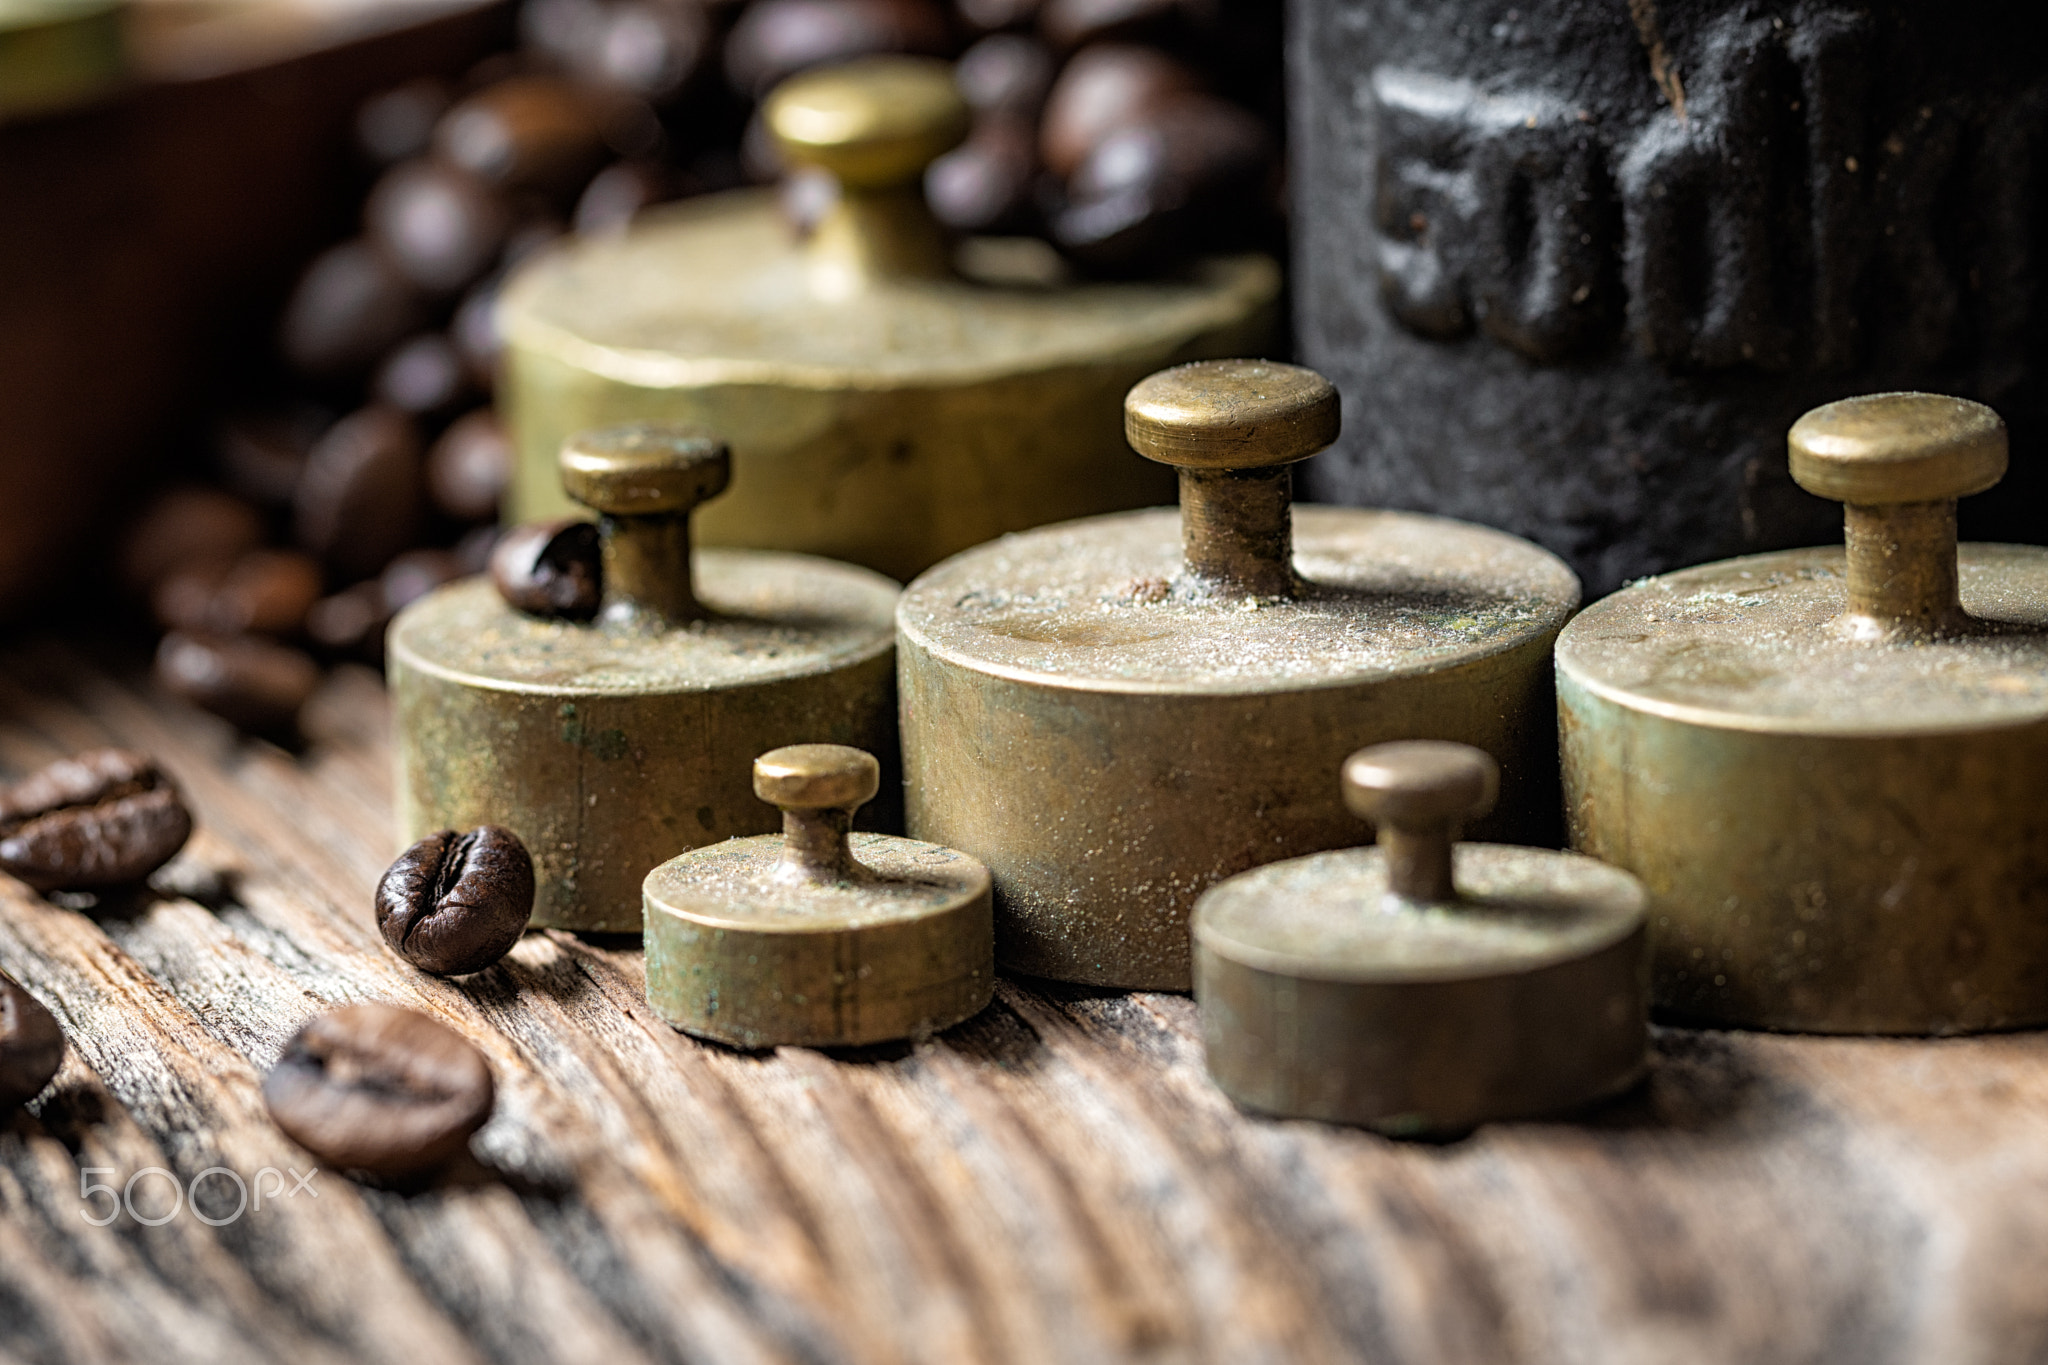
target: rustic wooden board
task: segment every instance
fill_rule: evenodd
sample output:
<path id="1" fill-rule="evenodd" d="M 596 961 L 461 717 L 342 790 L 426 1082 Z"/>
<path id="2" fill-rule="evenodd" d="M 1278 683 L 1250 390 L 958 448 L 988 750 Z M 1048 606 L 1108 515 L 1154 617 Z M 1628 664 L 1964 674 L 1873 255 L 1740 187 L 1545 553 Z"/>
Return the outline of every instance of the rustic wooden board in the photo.
<path id="1" fill-rule="evenodd" d="M 0 964 L 57 1012 L 74 1047 L 54 1090 L 0 1126 L 0 1361 L 701 1361 L 1758 1362 L 2048 1361 L 2048 1036 L 1935 1042 L 1829 1040 L 1661 1030 L 1649 1085 L 1582 1123 L 1500 1125 L 1440 1147 L 1239 1115 L 1206 1084 L 1189 999 L 1006 982 L 985 1014 L 921 1047 L 747 1054 L 688 1041 L 648 1016 L 636 945 L 534 934 L 501 967 L 455 984 L 417 975 L 384 950 L 370 920 L 369 891 L 392 851 L 382 691 L 368 674 L 342 674 L 323 699 L 318 741 L 300 758 L 244 742 L 65 646 L 45 641 L 0 654 L 0 771 L 11 776 L 65 752 L 110 741 L 152 750 L 182 779 L 201 823 L 191 847 L 133 904 L 64 909 L 0 879 Z M 257 1082 L 293 1029 L 325 1006 L 388 998 L 449 1020 L 487 1050 L 501 1085 L 475 1168 L 420 1194 L 361 1189 L 331 1175 L 215 1229 L 186 1210 L 160 1226 L 87 1223 L 80 1170 L 255 1173 L 311 1165 L 264 1117 Z M 219 1218 L 234 1207 L 233 1186 L 210 1176 L 200 1208 Z M 168 1207 L 168 1184 L 151 1175 L 134 1192 L 145 1217 Z"/>

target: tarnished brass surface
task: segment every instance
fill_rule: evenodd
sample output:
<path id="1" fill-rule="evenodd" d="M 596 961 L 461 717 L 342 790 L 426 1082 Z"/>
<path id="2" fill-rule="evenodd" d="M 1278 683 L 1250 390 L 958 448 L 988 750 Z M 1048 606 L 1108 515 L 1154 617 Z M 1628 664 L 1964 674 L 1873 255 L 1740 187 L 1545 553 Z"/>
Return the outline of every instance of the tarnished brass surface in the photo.
<path id="1" fill-rule="evenodd" d="M 1556 655 L 1567 809 L 1573 845 L 1641 876 L 1652 896 L 1653 996 L 1672 1015 L 1717 1023 L 1841 1033 L 1943 1033 L 2048 1023 L 2048 549 L 1955 543 L 1953 495 L 1980 488 L 2004 466 L 2003 430 L 1989 409 L 1925 395 L 1888 395 L 1821 408 L 1792 428 L 1794 475 L 1810 488 L 1849 490 L 1848 545 L 1746 557 L 1646 580 L 1586 609 L 1562 634 Z"/>
<path id="2" fill-rule="evenodd" d="M 891 618 L 897 585 L 867 570 L 807 556 L 725 550 L 689 552 L 687 497 L 670 497 L 670 512 L 603 514 L 607 574 L 605 608 L 593 625 L 533 618 L 513 611 L 481 577 L 452 584 L 408 608 L 391 627 L 388 654 L 396 717 L 401 834 L 408 841 L 436 828 L 498 823 L 518 832 L 533 855 L 538 884 L 534 923 L 587 931 L 638 932 L 642 881 L 648 871 L 680 850 L 773 828 L 773 814 L 754 799 L 744 776 L 753 754 L 793 741 L 828 741 L 893 752 Z M 701 436 L 676 438 L 668 492 L 712 489 Z M 645 506 L 645 500 L 615 479 L 578 484 L 601 510 Z M 606 441 L 572 443 L 566 463 L 602 456 Z"/>
<path id="3" fill-rule="evenodd" d="M 843 745 L 805 744 L 764 753 L 753 765 L 755 793 L 783 810 L 784 834 L 728 841 L 674 858 L 649 873 L 644 883 L 648 1000 L 659 1015 L 677 1029 L 744 1047 L 857 1045 L 927 1035 L 976 1014 L 990 1000 L 994 976 L 989 871 L 977 860 L 952 850 L 904 838 L 848 833 L 854 810 L 877 793 L 881 769 L 872 755 Z"/>
<path id="4" fill-rule="evenodd" d="M 1543 837 L 1556 819 L 1548 660 L 1549 644 L 1577 601 L 1577 581 L 1553 555 L 1508 535 L 1440 518 L 1349 509 L 1287 508 L 1285 467 L 1240 481 L 1236 470 L 1197 469 L 1223 534 L 1207 540 L 1172 509 L 1113 515 L 1014 535 L 955 557 L 913 582 L 899 609 L 899 666 L 909 832 L 980 856 L 995 874 L 999 961 L 1014 971 L 1104 985 L 1186 990 L 1191 985 L 1187 917 L 1196 897 L 1213 882 L 1259 864 L 1345 844 L 1357 830 L 1330 778 L 1345 755 L 1370 742 L 1417 737 L 1460 739 L 1504 756 L 1504 802 L 1487 829 L 1508 837 Z M 1242 572 L 1219 575 L 1191 571 L 1221 561 Z"/>
<path id="5" fill-rule="evenodd" d="M 1379 845 L 1288 860 L 1230 878 L 1203 894 L 1194 912 L 1195 980 L 1210 1073 L 1235 1102 L 1261 1112 L 1362 1124 L 1396 1135 L 1454 1134 L 1484 1121 L 1559 1113 L 1628 1087 L 1643 1073 L 1647 1048 L 1643 887 L 1624 872 L 1575 855 L 1490 844 L 1454 845 L 1459 827 L 1492 806 L 1499 771 L 1486 755 L 1462 745 L 1410 741 L 1366 749 L 1345 763 L 1341 780 L 1351 809 L 1377 826 Z"/>
<path id="6" fill-rule="evenodd" d="M 731 495 L 707 510 L 698 525 L 707 542 L 825 553 L 902 577 L 1009 530 L 1161 501 L 1169 487 L 1162 472 L 1131 455 L 1121 436 L 1121 398 L 1134 381 L 1177 360 L 1263 349 L 1272 336 L 1281 275 L 1264 255 L 1207 259 L 1174 278 L 1142 283 L 1055 284 L 956 272 L 917 186 L 924 164 L 965 128 L 951 82 L 927 62 L 891 57 L 834 68 L 779 87 L 766 111 L 789 159 L 824 166 L 842 179 L 841 197 L 805 243 L 795 243 L 767 191 L 714 196 L 645 215 L 624 239 L 570 244 L 536 259 L 508 284 L 499 314 L 507 346 L 503 400 L 520 457 L 510 509 L 521 520 L 563 511 L 553 457 L 570 432 L 631 421 L 684 422 L 720 432 L 737 451 L 741 468 Z"/>

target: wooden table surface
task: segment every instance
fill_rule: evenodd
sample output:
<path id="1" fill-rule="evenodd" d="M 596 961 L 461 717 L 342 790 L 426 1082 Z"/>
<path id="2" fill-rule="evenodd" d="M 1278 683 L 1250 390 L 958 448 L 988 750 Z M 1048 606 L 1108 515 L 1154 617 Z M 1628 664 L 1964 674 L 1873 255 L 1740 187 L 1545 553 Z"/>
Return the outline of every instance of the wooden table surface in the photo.
<path id="1" fill-rule="evenodd" d="M 740 1053 L 673 1034 L 644 1008 L 638 945 L 534 933 L 500 967 L 456 983 L 420 976 L 384 950 L 369 913 L 371 888 L 394 851 L 383 695 L 368 673 L 341 674 L 325 693 L 303 756 L 249 743 L 64 644 L 31 640 L 0 649 L 0 773 L 12 776 L 67 752 L 111 742 L 153 751 L 183 783 L 200 825 L 185 853 L 133 902 L 66 909 L 0 877 L 0 962 L 61 1019 L 73 1048 L 53 1091 L 0 1124 L 0 1361 L 703 1361 L 1745 1362 L 2015 1362 L 2048 1360 L 2048 1035 L 1943 1041 L 1843 1040 L 1661 1030 L 1648 1085 L 1582 1122 L 1496 1125 L 1445 1146 L 1395 1143 L 1350 1130 L 1242 1117 L 1206 1083 L 1191 1000 L 1004 981 L 986 1013 L 927 1044 L 845 1053 Z M 258 1081 L 293 1031 L 321 1009 L 366 998 L 396 1001 L 451 1022 L 487 1051 L 501 1088 L 473 1169 L 411 1195 L 361 1188 L 325 1172 L 290 1198 L 273 1189 L 312 1163 L 267 1122 Z M 267 1202 L 236 1217 L 230 1178 L 207 1176 L 198 1202 L 160 1224 L 88 1222 L 80 1178 L 119 1186 L 154 1166 L 185 1180 L 219 1167 L 264 1186 Z M 147 1174 L 132 1191 L 143 1218 L 170 1212 L 170 1177 Z"/>

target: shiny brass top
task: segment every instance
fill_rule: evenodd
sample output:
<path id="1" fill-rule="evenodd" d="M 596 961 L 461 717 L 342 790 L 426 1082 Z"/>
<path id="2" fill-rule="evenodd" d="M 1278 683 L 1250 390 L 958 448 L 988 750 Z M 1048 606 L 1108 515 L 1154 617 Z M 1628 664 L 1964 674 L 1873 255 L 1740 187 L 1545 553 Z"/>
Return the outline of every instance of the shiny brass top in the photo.
<path id="1" fill-rule="evenodd" d="M 1308 458 L 1331 445 L 1340 433 L 1341 411 L 1338 393 L 1328 380 L 1308 368 L 1263 360 L 1229 359 L 1189 363 L 1153 374 L 1132 388 L 1125 400 L 1125 433 L 1132 448 L 1148 459 L 1186 469 L 1247 470 L 1290 464 Z"/>
<path id="2" fill-rule="evenodd" d="M 805 249 L 806 274 L 812 293 L 826 301 L 853 299 L 889 279 L 940 278 L 951 274 L 946 237 L 921 193 L 924 168 L 966 137 L 970 114 L 945 63 L 923 58 L 879 55 L 793 78 L 776 89 L 763 108 L 766 122 L 790 163 L 821 167 L 839 182 L 840 196 L 813 230 Z"/>
<path id="3" fill-rule="evenodd" d="M 785 880 L 810 884 L 834 884 L 868 879 L 870 872 L 853 857 L 848 836 L 854 811 L 874 798 L 879 789 L 880 767 L 875 756 L 854 747 L 828 744 L 804 744 L 779 748 L 756 758 L 753 771 L 754 791 L 759 798 L 782 809 L 784 820 L 784 848 L 777 870 Z"/>
<path id="4" fill-rule="evenodd" d="M 1464 824 L 1490 812 L 1499 792 L 1499 766 L 1491 756 L 1471 746 L 1441 741 L 1402 741 L 1365 748 L 1351 755 L 1341 770 L 1347 808 L 1376 827 L 1379 844 L 1386 854 L 1389 895 L 1422 905 L 1456 900 L 1452 872 L 1452 849 Z"/>
<path id="5" fill-rule="evenodd" d="M 730 479 L 730 456 L 723 442 L 694 429 L 636 425 L 580 434 L 566 443 L 559 458 L 563 487 L 571 498 L 598 512 L 604 571 L 602 621 L 653 632 L 708 617 L 710 613 L 696 597 L 691 559 L 689 516 L 697 505 L 724 490 Z"/>

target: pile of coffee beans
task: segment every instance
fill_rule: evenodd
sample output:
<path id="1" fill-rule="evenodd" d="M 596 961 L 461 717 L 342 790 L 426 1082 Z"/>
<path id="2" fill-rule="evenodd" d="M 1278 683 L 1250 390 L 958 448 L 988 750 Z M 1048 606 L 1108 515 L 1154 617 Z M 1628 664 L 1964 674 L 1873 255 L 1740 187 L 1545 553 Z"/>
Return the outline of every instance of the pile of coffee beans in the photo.
<path id="1" fill-rule="evenodd" d="M 1276 244 L 1279 192 L 1279 6 L 1247 0 L 525 0 L 518 47 L 456 77 L 422 80 L 373 95 L 358 111 L 357 140 L 368 187 L 355 235 L 319 253 L 296 282 L 277 329 L 277 379 L 217 423 L 210 483 L 171 488 L 141 513 L 122 557 L 122 582 L 164 631 L 155 667 L 159 684 L 253 732 L 288 741 L 328 662 L 380 663 L 384 629 L 396 611 L 450 578 L 486 569 L 512 453 L 491 405 L 500 348 L 492 313 L 501 282 L 520 261 L 563 236 L 620 233 L 640 210 L 661 200 L 777 178 L 776 153 L 756 113 L 763 94 L 794 73 L 865 55 L 902 52 L 957 60 L 958 85 L 975 114 L 971 137 L 930 169 L 926 194 L 939 218 L 960 232 L 1041 235 L 1085 272 L 1123 274 L 1168 271 L 1192 252 Z M 539 613 L 589 619 L 598 586 L 570 566 L 590 558 L 559 529 L 493 565 L 510 598 L 523 591 Z M 798 228 L 832 193 L 794 177 L 783 200 Z"/>

